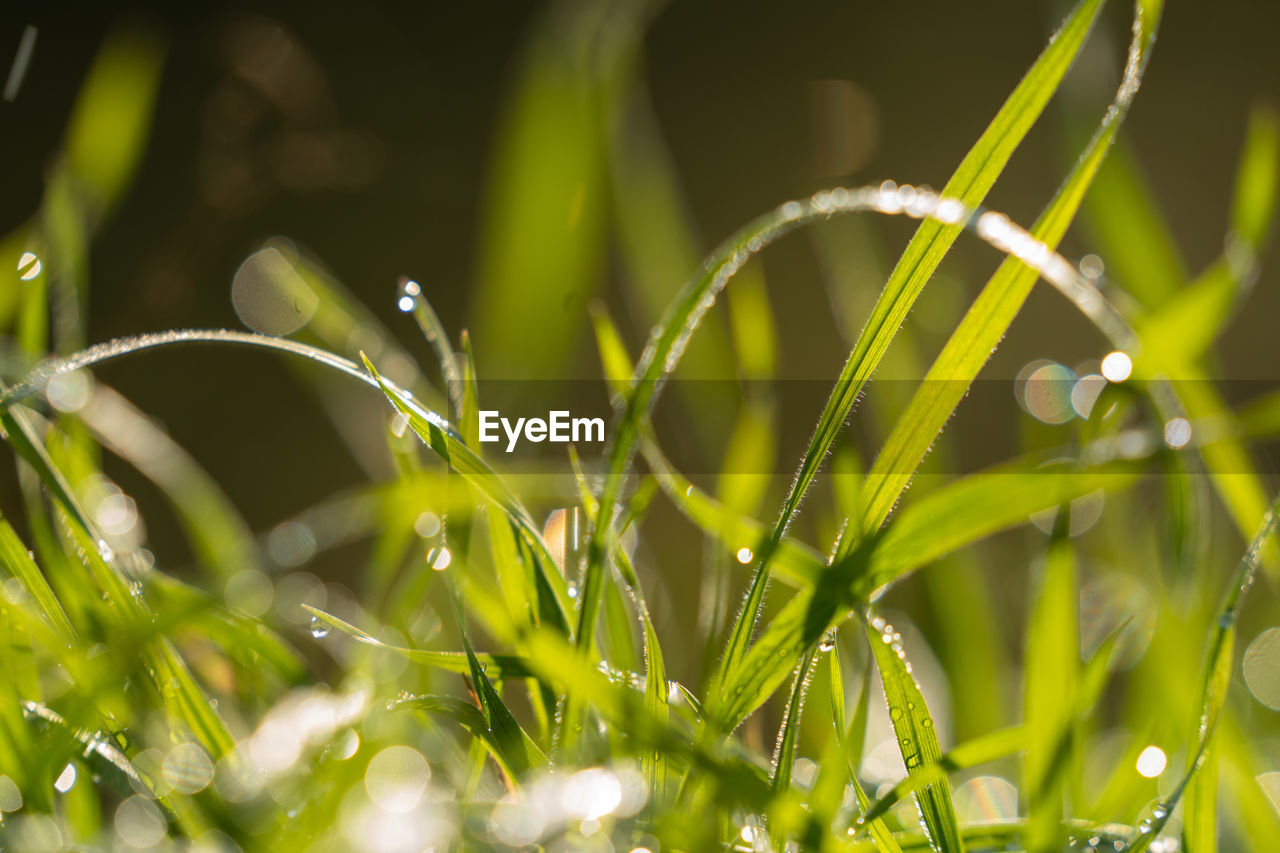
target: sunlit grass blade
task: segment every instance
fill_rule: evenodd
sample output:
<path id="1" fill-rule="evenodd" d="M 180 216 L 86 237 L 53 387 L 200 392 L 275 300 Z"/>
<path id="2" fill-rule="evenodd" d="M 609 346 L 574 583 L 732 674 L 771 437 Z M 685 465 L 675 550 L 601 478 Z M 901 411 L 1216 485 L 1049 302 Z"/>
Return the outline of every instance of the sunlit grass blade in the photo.
<path id="1" fill-rule="evenodd" d="M 1015 255 L 1006 259 L 972 305 L 943 348 L 876 458 L 868 477 L 862 528 L 865 533 L 878 529 L 893 508 L 920 463 L 1014 319 L 1037 279 L 1037 272 Z M 1031 230 L 1032 237 L 1052 251 L 1061 241 L 1100 166 L 1136 92 L 1150 55 L 1162 2 L 1138 2 L 1134 41 L 1116 100 L 1065 182 Z M 1129 340 L 1112 341 L 1121 348 L 1131 346 Z"/>
<path id="2" fill-rule="evenodd" d="M 458 418 L 465 432 L 467 421 L 464 415 L 466 409 L 465 390 L 467 386 L 465 376 L 459 374 L 459 360 L 452 346 L 447 332 L 434 309 L 424 295 L 418 283 L 404 278 L 401 282 L 402 299 L 408 299 L 412 306 L 412 314 L 423 335 L 434 351 L 452 408 L 454 416 Z M 474 361 L 468 345 L 463 348 L 473 369 Z"/>
<path id="3" fill-rule="evenodd" d="M 880 673 L 892 725 L 908 774 L 937 765 L 942 756 L 935 725 L 900 645 L 900 639 L 892 627 L 876 616 L 868 621 L 867 635 Z M 915 792 L 916 802 L 933 844 L 937 849 L 961 853 L 964 849 L 948 782 L 945 778 Z"/>
<path id="4" fill-rule="evenodd" d="M 1231 220 L 1232 235 L 1245 242 L 1255 253 L 1261 248 L 1268 236 L 1275 213 L 1277 192 L 1280 187 L 1280 117 L 1274 108 L 1262 104 L 1251 112 L 1237 174 Z"/>
<path id="5" fill-rule="evenodd" d="M 76 640 L 76 632 L 56 596 L 30 554 L 7 521 L 0 517 L 0 567 L 11 577 L 18 579 L 39 608 L 41 615 L 51 628 L 56 630 L 64 643 L 70 644 Z"/>
<path id="6" fill-rule="evenodd" d="M 472 645 L 464 613 L 456 595 L 451 588 L 450 595 L 462 642 L 468 663 L 471 682 L 487 729 L 496 747 L 503 755 L 505 763 L 519 779 L 532 770 L 546 768 L 549 762 L 546 756 L 515 719 L 490 680 Z"/>
<path id="7" fill-rule="evenodd" d="M 478 377 L 471 340 L 467 331 L 463 330 L 460 336 L 460 340 L 463 353 L 462 360 L 462 378 L 461 401 L 456 403 L 461 432 L 468 446 L 479 451 L 479 408 Z M 451 387 L 451 399 L 456 396 Z"/>
<path id="8" fill-rule="evenodd" d="M 775 795 L 785 795 L 792 787 L 792 777 L 802 716 L 812 670 L 818 658 L 818 650 L 816 646 L 803 656 L 796 670 L 791 692 L 777 737 L 773 762 L 772 783 Z M 783 835 L 773 830 L 774 846 L 780 846 L 784 841 Z"/>
<path id="9" fill-rule="evenodd" d="M 497 474 L 471 450 L 446 422 L 427 418 L 415 407 L 408 404 L 402 394 L 384 381 L 366 358 L 365 365 L 397 410 L 409 418 L 410 426 L 428 446 L 450 466 L 502 510 L 520 530 L 522 537 L 531 549 L 539 582 L 553 592 L 554 611 L 559 610 L 558 626 L 568 633 L 569 629 L 567 614 L 570 610 L 564 578 L 554 567 L 554 562 L 537 526 L 528 512 Z"/>
<path id="10" fill-rule="evenodd" d="M 332 614 L 313 606 L 304 604 L 304 608 L 321 624 L 335 628 L 359 642 L 377 648 L 384 649 L 407 658 L 413 662 L 437 668 L 447 672 L 465 674 L 470 672 L 469 660 L 465 652 L 447 652 L 410 648 L 387 643 Z M 476 657 L 487 673 L 500 680 L 534 677 L 534 672 L 520 656 L 477 653 Z"/>
<path id="11" fill-rule="evenodd" d="M 1024 787 L 1027 792 L 1028 808 L 1027 844 L 1030 849 L 1049 849 L 1061 846 L 1063 839 L 1056 837 L 1064 815 L 1062 763 L 1057 761 L 1056 748 L 1073 722 L 1073 707 L 1062 699 L 1075 693 L 1078 676 L 1080 639 L 1075 556 L 1067 533 L 1070 511 L 1068 505 L 1060 509 L 1048 547 L 1028 627 L 1023 667 L 1024 677 L 1023 715 L 1028 735 L 1028 749 L 1024 767 Z"/>
<path id="12" fill-rule="evenodd" d="M 88 193 L 94 215 L 100 216 L 117 200 L 131 179 L 141 159 L 150 131 L 152 113 L 166 48 L 160 36 L 153 30 L 135 25 L 117 28 L 106 41 L 79 96 L 66 141 L 70 172 Z"/>
<path id="13" fill-rule="evenodd" d="M 762 603 L 774 544 L 781 539 L 862 391 L 918 296 L 963 226 L 947 225 L 932 219 L 923 221 L 891 274 L 839 376 L 817 424 L 771 536 L 770 545 L 760 549 L 757 571 L 726 646 L 721 672 L 732 671 L 746 651 Z M 1077 54 L 1102 5 L 1098 0 L 1081 0 L 944 187 L 941 194 L 969 206 L 978 205 L 995 182 L 1014 150 L 1038 117 Z M 864 523 L 866 531 L 875 528 Z"/>
<path id="14" fill-rule="evenodd" d="M 863 809 L 860 823 L 864 826 L 880 820 L 894 806 L 916 792 L 929 785 L 945 781 L 950 773 L 958 772 L 1014 755 L 1025 749 L 1027 741 L 1026 732 L 1022 726 L 1013 726 L 990 732 L 959 745 L 945 753 L 932 765 L 920 767 Z"/>
<path id="15" fill-rule="evenodd" d="M 1160 833 L 1208 755 L 1215 734 L 1224 711 L 1234 665 L 1233 652 L 1237 630 L 1236 625 L 1245 596 L 1253 584 L 1262 551 L 1274 532 L 1280 511 L 1280 496 L 1272 502 L 1233 576 L 1218 618 L 1211 628 L 1208 651 L 1202 678 L 1201 705 L 1195 728 L 1195 742 L 1189 747 L 1186 770 L 1169 795 L 1164 798 L 1150 818 L 1141 823 L 1139 836 L 1128 849 L 1136 853 L 1145 850 Z"/>
<path id="16" fill-rule="evenodd" d="M 1033 513 L 1048 509 L 1100 489 L 1110 493 L 1129 487 L 1141 474 L 1141 466 L 1116 463 L 1083 470 L 1050 464 L 1040 468 L 1032 458 L 948 482 L 902 510 L 893 523 L 862 547 L 869 550 L 869 557 L 860 557 L 856 550 L 834 566 L 836 570 L 854 569 L 855 590 L 863 595 L 901 578 L 904 574 L 993 533 L 1025 521 Z"/>
<path id="17" fill-rule="evenodd" d="M 1274 111 L 1258 107 L 1251 115 L 1237 173 L 1233 201 L 1232 217 L 1223 255 L 1195 279 L 1143 319 L 1139 328 L 1144 347 L 1143 357 L 1152 370 L 1163 370 L 1178 378 L 1184 365 L 1193 365 L 1207 352 L 1256 281 L 1260 256 L 1276 209 L 1278 184 L 1280 180 L 1280 121 Z M 1125 247 L 1130 252 L 1141 250 Z"/>
<path id="18" fill-rule="evenodd" d="M 735 671 L 728 673 L 722 689 L 708 696 L 708 715 L 726 731 L 732 731 L 781 684 L 802 651 L 876 592 L 925 564 L 998 531 L 1026 521 L 1032 513 L 1049 509 L 1101 488 L 1114 490 L 1133 482 L 1139 470 L 1119 464 L 1092 472 L 1037 467 L 1023 463 L 956 480 L 906 508 L 880 535 L 863 540 L 863 544 L 822 573 L 814 587 L 804 587 L 772 620 Z"/>
<path id="19" fill-rule="evenodd" d="M 866 817 L 871 802 L 858 777 L 867 727 L 871 678 L 870 661 L 859 686 L 859 692 L 854 712 L 846 727 L 845 695 L 844 680 L 838 644 L 835 644 L 829 656 L 831 681 L 830 692 L 834 730 L 834 741 L 842 761 L 832 763 L 833 767 L 840 767 L 842 772 L 830 771 L 838 780 L 847 780 L 854 793 L 861 819 L 860 826 L 868 832 L 880 853 L 900 853 L 900 848 L 888 827 L 881 817 Z"/>
<path id="20" fill-rule="evenodd" d="M 528 758 L 524 751 L 519 749 L 512 750 L 511 745 L 493 729 L 481 709 L 460 699 L 447 696 L 413 696 L 396 700 L 392 707 L 398 709 L 410 708 L 433 714 L 440 714 L 455 721 L 481 742 L 509 778 L 515 782 L 528 772 Z"/>
<path id="21" fill-rule="evenodd" d="M 669 695 L 665 661 L 660 643 L 636 571 L 624 548 L 617 547 L 611 555 L 618 572 L 631 597 L 642 627 L 646 673 L 645 692 L 645 706 L 657 721 L 664 723 L 669 720 Z M 623 378 L 632 372 L 631 359 L 616 327 L 602 306 L 592 306 L 592 320 L 606 381 L 615 393 L 623 393 Z M 643 755 L 644 770 L 653 798 L 651 813 L 656 813 L 669 799 L 667 783 L 669 764 L 667 756 L 658 750 L 648 750 Z M 577 452 L 571 447 L 570 456 L 590 525 L 599 525 L 599 507 L 583 474 Z M 641 503 L 648 504 L 648 498 L 638 489 L 631 502 L 623 525 L 636 525 L 636 514 L 642 511 Z"/>

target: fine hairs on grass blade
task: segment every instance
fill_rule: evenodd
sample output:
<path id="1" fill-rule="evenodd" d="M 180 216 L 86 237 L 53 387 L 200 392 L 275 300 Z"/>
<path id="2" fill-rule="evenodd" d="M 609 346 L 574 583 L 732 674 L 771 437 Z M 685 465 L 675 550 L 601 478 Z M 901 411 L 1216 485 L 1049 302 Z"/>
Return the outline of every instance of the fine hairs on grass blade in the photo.
<path id="1" fill-rule="evenodd" d="M 621 490 L 622 474 L 641 441 L 643 425 L 667 377 L 679 359 L 681 348 L 716 295 L 748 257 L 784 234 L 808 222 L 839 214 L 870 212 L 896 214 L 960 226 L 1031 267 L 1066 296 L 1088 319 L 1120 340 L 1129 337 L 1127 322 L 1074 266 L 1001 215 L 968 208 L 954 198 L 940 197 L 927 190 L 888 183 L 881 186 L 823 191 L 806 200 L 788 202 L 744 228 L 706 266 L 709 272 L 691 282 L 679 303 L 687 308 L 672 313 L 684 317 L 687 324 L 674 330 L 667 326 L 659 327 L 639 363 L 607 452 L 607 474 L 603 479 L 600 506 L 616 505 Z M 579 628 L 594 624 L 593 599 L 585 587 Z M 588 587 L 591 582 L 593 561 L 591 548 L 602 549 L 605 530 L 593 531 L 588 554 Z M 770 535 L 775 549 L 782 536 Z M 993 216 L 1000 228 L 982 225 L 991 221 Z"/>
<path id="2" fill-rule="evenodd" d="M 319 623 L 337 629 L 358 642 L 403 656 L 414 662 L 452 673 L 465 674 L 470 672 L 469 657 L 463 652 L 444 652 L 398 646 L 385 642 L 332 614 L 304 603 L 303 608 L 312 614 Z M 534 677 L 534 672 L 520 656 L 477 653 L 476 657 L 487 673 L 500 680 Z"/>
<path id="3" fill-rule="evenodd" d="M 552 561 L 538 528 L 525 509 L 491 468 L 478 457 L 445 419 L 418 404 L 409 393 L 379 375 L 366 360 L 367 372 L 346 359 L 323 350 L 290 340 L 230 330 L 175 330 L 120 339 L 97 345 L 64 359 L 54 359 L 32 371 L 23 381 L 0 395 L 0 408 L 7 410 L 15 403 L 43 389 L 53 378 L 106 361 L 154 348 L 192 343 L 236 344 L 266 348 L 304 357 L 339 371 L 384 392 L 396 407 L 408 417 L 414 430 L 436 453 L 498 506 L 520 528 L 522 535 L 537 555 L 536 563 L 557 595 L 560 610 L 568 610 L 563 578 L 556 572 L 546 570 Z"/>
<path id="4" fill-rule="evenodd" d="M 1275 530 L 1280 510 L 1280 496 L 1277 496 L 1264 516 L 1252 541 L 1240 561 L 1226 594 L 1218 617 L 1211 630 L 1208 653 L 1202 677 L 1201 706 L 1196 728 L 1197 740 L 1188 751 L 1187 769 L 1170 794 L 1160 802 L 1151 816 L 1139 823 L 1139 833 L 1127 849 L 1136 853 L 1146 850 L 1167 824 L 1174 810 L 1208 756 L 1220 720 L 1223 715 L 1232 674 L 1236 624 L 1246 595 L 1254 583 L 1261 554 Z"/>
<path id="5" fill-rule="evenodd" d="M 867 533 L 878 528 L 888 516 L 911 477 L 1007 330 L 1037 279 L 1037 271 L 1024 263 L 1024 253 L 1011 252 L 955 329 L 882 448 L 867 479 L 862 530 Z M 1054 250 L 1063 237 L 1102 162 L 1137 91 L 1150 56 L 1163 0 L 1141 0 L 1135 5 L 1134 36 L 1119 90 L 1103 121 L 1066 181 L 1030 231 L 1038 252 Z M 1097 324 L 1118 350 L 1136 352 L 1137 340 L 1127 321 Z M 1005 226 L 994 219 L 989 227 L 998 234 Z"/>
<path id="6" fill-rule="evenodd" d="M 412 314 L 423 335 L 434 351 L 455 416 L 465 423 L 462 414 L 465 408 L 463 377 L 458 374 L 458 359 L 451 345 L 447 332 L 433 308 L 422 293 L 421 287 L 417 282 L 404 277 L 400 284 L 402 309 L 407 299 Z M 468 360 L 470 355 L 468 347 Z"/>
<path id="7" fill-rule="evenodd" d="M 1028 730 L 1023 726 L 1014 726 L 993 731 L 961 744 L 945 753 L 931 767 L 923 767 L 910 774 L 872 804 L 863 807 L 861 825 L 872 824 L 903 799 L 927 785 L 946 779 L 948 774 L 978 766 L 1025 751 L 1029 742 Z M 1125 623 L 1107 637 L 1085 667 L 1072 694 L 1061 698 L 1074 716 L 1082 716 L 1095 707 L 1101 697 L 1116 647 L 1123 634 Z M 1062 763 L 1069 750 L 1073 736 L 1069 730 L 1063 730 L 1050 750 L 1054 763 Z M 1051 829 L 1055 837 L 1080 830 L 1070 821 L 1061 821 Z M 1021 831 L 1029 836 L 1034 832 L 1030 821 L 1020 823 Z"/>
<path id="8" fill-rule="evenodd" d="M 762 604 L 774 545 L 782 538 L 852 409 L 914 303 L 968 219 L 966 210 L 953 222 L 946 216 L 926 219 L 911 240 L 886 283 L 828 398 L 766 547 L 758 554 L 757 570 L 727 644 L 720 673 L 732 672 L 747 648 Z M 1078 53 L 1103 3 L 1092 0 L 1082 0 L 1002 107 L 941 192 L 943 199 L 955 199 L 966 209 L 980 203 L 1048 101 Z M 1043 253 L 1045 248 L 1036 239 L 1022 243 L 1022 238 L 1001 247 L 1020 257 L 1030 252 Z M 914 190 L 895 201 L 909 211 L 917 196 Z M 986 215 L 975 218 L 979 235 L 984 235 L 983 222 L 997 221 Z M 1061 273 L 1045 275 L 1052 280 L 1062 278 Z M 845 542 L 854 543 L 858 537 L 849 537 Z"/>
<path id="9" fill-rule="evenodd" d="M 733 730 L 780 686 L 802 651 L 851 613 L 858 603 L 873 599 L 886 587 L 920 566 L 999 531 L 1023 523 L 1031 514 L 1056 507 L 1101 488 L 1116 490 L 1136 480 L 1141 468 L 1116 463 L 1091 471 L 1040 467 L 1044 459 L 1023 461 L 953 481 L 905 508 L 894 522 L 822 572 L 814 586 L 805 586 L 773 618 L 720 690 L 707 695 L 708 715 L 725 733 Z"/>
<path id="10" fill-rule="evenodd" d="M 908 774 L 937 765 L 942 756 L 934 723 L 902 649 L 900 636 L 881 617 L 871 616 L 867 623 L 867 635 L 880 673 L 892 725 Z M 964 849 L 948 781 L 944 778 L 915 793 L 916 802 L 933 845 L 940 850 L 963 853 Z"/>
<path id="11" fill-rule="evenodd" d="M 980 202 L 1074 60 L 1101 6 L 1101 0 L 1082 0 L 991 123 L 942 193 L 941 197 L 888 183 L 877 192 L 838 190 L 818 194 L 806 203 L 793 201 L 748 225 L 713 254 L 673 300 L 662 322 L 655 328 L 638 364 L 627 403 L 610 443 L 606 475 L 601 492 L 602 517 L 609 519 L 637 443 L 637 422 L 651 410 L 664 379 L 674 371 L 692 335 L 724 286 L 749 258 L 774 239 L 808 221 L 837 213 L 867 210 L 907 214 L 926 219 L 885 288 L 869 323 L 845 366 L 785 506 L 772 539 L 780 539 L 835 436 L 918 293 L 960 231 L 974 218 L 969 208 Z M 594 531 L 588 550 L 588 572 L 579 637 L 594 619 L 596 608 L 591 595 L 598 592 L 605 531 Z M 768 551 L 758 556 L 760 581 L 743 611 L 746 629 L 736 628 L 730 656 L 749 639 L 758 608 L 769 557 Z M 1045 275 L 1056 283 L 1062 275 Z"/>
<path id="12" fill-rule="evenodd" d="M 858 777 L 866 735 L 871 678 L 870 661 L 861 681 L 855 710 L 846 730 L 844 680 L 838 643 L 833 643 L 829 658 L 831 682 L 830 691 L 835 745 L 841 760 L 831 765 L 841 767 L 844 772 L 831 772 L 838 779 L 847 779 L 854 792 L 861 819 L 861 825 L 870 835 L 880 853 L 901 853 L 901 849 L 883 819 L 867 815 L 870 801 Z"/>

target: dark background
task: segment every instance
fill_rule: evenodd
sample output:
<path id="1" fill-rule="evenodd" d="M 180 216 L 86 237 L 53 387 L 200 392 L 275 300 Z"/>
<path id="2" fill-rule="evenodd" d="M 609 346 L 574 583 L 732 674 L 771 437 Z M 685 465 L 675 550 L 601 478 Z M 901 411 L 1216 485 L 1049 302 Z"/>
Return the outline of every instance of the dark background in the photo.
<path id="1" fill-rule="evenodd" d="M 448 329 L 469 325 L 494 143 L 529 34 L 551 12 L 541 3 L 271 3 L 127 8 L 56 2 L 7 6 L 0 20 L 0 71 L 6 71 L 24 25 L 40 27 L 32 64 L 15 103 L 0 103 L 0 232 L 16 226 L 36 211 L 78 89 L 106 31 L 127 17 L 148 22 L 169 41 L 149 147 L 133 186 L 100 233 L 92 250 L 90 341 L 171 327 L 240 327 L 230 301 L 230 279 L 240 263 L 266 239 L 281 234 L 310 251 L 427 361 L 416 328 L 394 308 L 398 275 L 422 281 Z M 941 186 L 1032 61 L 1068 7 L 1049 2 L 674 3 L 657 13 L 644 38 L 640 68 L 703 250 L 771 206 L 830 184 L 895 180 Z M 1193 271 L 1220 253 L 1237 156 L 1250 104 L 1280 94 L 1280 6 L 1273 2 L 1202 3 L 1170 0 L 1149 72 L 1124 131 Z M 270 356 L 205 349 L 145 357 L 104 368 L 101 376 L 159 419 L 216 476 L 258 530 L 363 478 L 310 396 Z M 303 115 L 265 120 L 239 145 L 248 171 L 233 175 L 210 166 L 223 151 L 214 128 L 238 40 L 263 28 L 283 35 L 318 89 Z M 781 376 L 834 377 L 845 354 L 807 242 L 793 237 L 766 255 L 765 268 L 781 338 Z M 1055 189 L 1071 160 L 1059 97 L 1019 150 L 989 198 L 989 204 L 1028 224 Z M 1098 354 L 1097 342 L 1055 293 L 1040 288 L 988 370 L 1005 378 L 1034 356 L 1072 361 Z M 823 160 L 811 86 L 815 80 L 851 80 L 868 98 L 875 142 L 854 170 L 833 175 Z M 1276 379 L 1275 317 L 1280 315 L 1280 272 L 1267 264 L 1250 303 L 1219 345 L 1227 377 Z M 1114 86 L 1132 9 L 1116 2 L 1107 9 L 1070 81 L 1096 122 Z M 300 129 L 322 136 L 345 152 L 330 171 L 289 177 L 280 140 Z M 946 268 L 972 293 L 999 261 L 986 247 L 962 239 Z M 877 221 L 872 226 L 890 260 L 910 236 L 907 223 Z M 151 524 L 152 548 L 179 560 L 180 544 L 166 524 Z M 1093 250 L 1088 228 L 1077 226 L 1063 246 L 1072 257 Z M 595 366 L 585 320 L 575 350 Z M 614 265 L 606 265 L 601 294 L 617 287 Z"/>

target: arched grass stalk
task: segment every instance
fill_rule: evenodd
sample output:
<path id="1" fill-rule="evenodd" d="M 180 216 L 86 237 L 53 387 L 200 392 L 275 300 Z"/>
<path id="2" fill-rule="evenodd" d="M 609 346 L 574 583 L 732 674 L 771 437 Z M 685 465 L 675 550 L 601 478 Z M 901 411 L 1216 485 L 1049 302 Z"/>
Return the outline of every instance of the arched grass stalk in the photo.
<path id="1" fill-rule="evenodd" d="M 834 388 L 768 542 L 774 544 L 757 555 L 757 571 L 722 660 L 721 673 L 732 670 L 748 644 L 763 597 L 772 550 L 785 533 L 821 463 L 862 390 L 924 285 L 963 226 L 977 223 L 967 208 L 977 206 L 998 177 L 1009 157 L 1039 115 L 1081 47 L 1102 3 L 1083 0 L 1073 11 L 944 188 L 933 211 L 888 200 L 888 214 L 917 211 L 925 219 L 887 283 Z M 814 210 L 813 200 L 790 203 L 749 225 L 715 252 L 672 303 L 663 322 L 656 327 L 632 380 L 632 389 L 608 451 L 608 473 L 601 491 L 602 518 L 608 518 L 621 490 L 621 477 L 635 456 L 638 421 L 650 413 L 663 381 L 674 370 L 688 341 L 721 290 L 754 252 L 803 222 L 845 209 L 851 198 L 821 194 L 825 210 Z M 1152 45 L 1160 0 L 1140 0 L 1135 6 L 1134 28 L 1124 78 L 1091 151 L 1105 151 L 1106 128 L 1116 126 L 1134 97 Z M 578 635 L 579 645 L 589 644 L 597 613 L 608 529 L 592 530 Z M 1047 261 L 1032 244 L 1027 243 L 1028 263 Z M 986 236 L 1006 238 L 999 226 Z M 876 210 L 874 204 L 852 210 Z"/>
<path id="2" fill-rule="evenodd" d="M 538 527 L 523 506 L 499 476 L 471 449 L 449 421 L 417 402 L 411 392 L 380 376 L 366 360 L 367 370 L 336 354 L 296 341 L 231 330 L 175 330 L 117 339 L 93 346 L 65 358 L 51 360 L 37 367 L 21 382 L 0 396 L 0 411 L 7 411 L 16 403 L 42 390 L 57 376 L 151 349 L 198 343 L 251 346 L 278 351 L 306 358 L 336 370 L 384 392 L 396 407 L 410 420 L 410 424 L 423 440 L 456 471 L 462 475 L 500 508 L 516 526 L 534 551 L 538 570 L 552 582 L 552 559 Z"/>

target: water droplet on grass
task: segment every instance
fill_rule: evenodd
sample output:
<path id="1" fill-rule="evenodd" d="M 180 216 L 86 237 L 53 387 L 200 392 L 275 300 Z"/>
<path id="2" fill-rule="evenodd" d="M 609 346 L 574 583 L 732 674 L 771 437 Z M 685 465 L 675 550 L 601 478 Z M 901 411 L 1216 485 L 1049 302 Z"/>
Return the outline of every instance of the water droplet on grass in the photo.
<path id="1" fill-rule="evenodd" d="M 19 278 L 24 281 L 29 281 L 37 277 L 42 272 L 42 264 L 38 256 L 30 252 L 24 252 L 20 257 L 17 266 L 17 270 L 19 274 Z"/>
<path id="2" fill-rule="evenodd" d="M 331 628 L 329 624 L 321 619 L 317 616 L 312 616 L 310 624 L 310 632 L 313 637 L 317 639 L 322 639 L 328 636 L 331 632 Z"/>
<path id="3" fill-rule="evenodd" d="M 76 767 L 72 764 L 68 763 L 61 772 L 54 784 L 55 789 L 61 793 L 65 793 L 69 791 L 74 787 L 77 777 Z"/>

